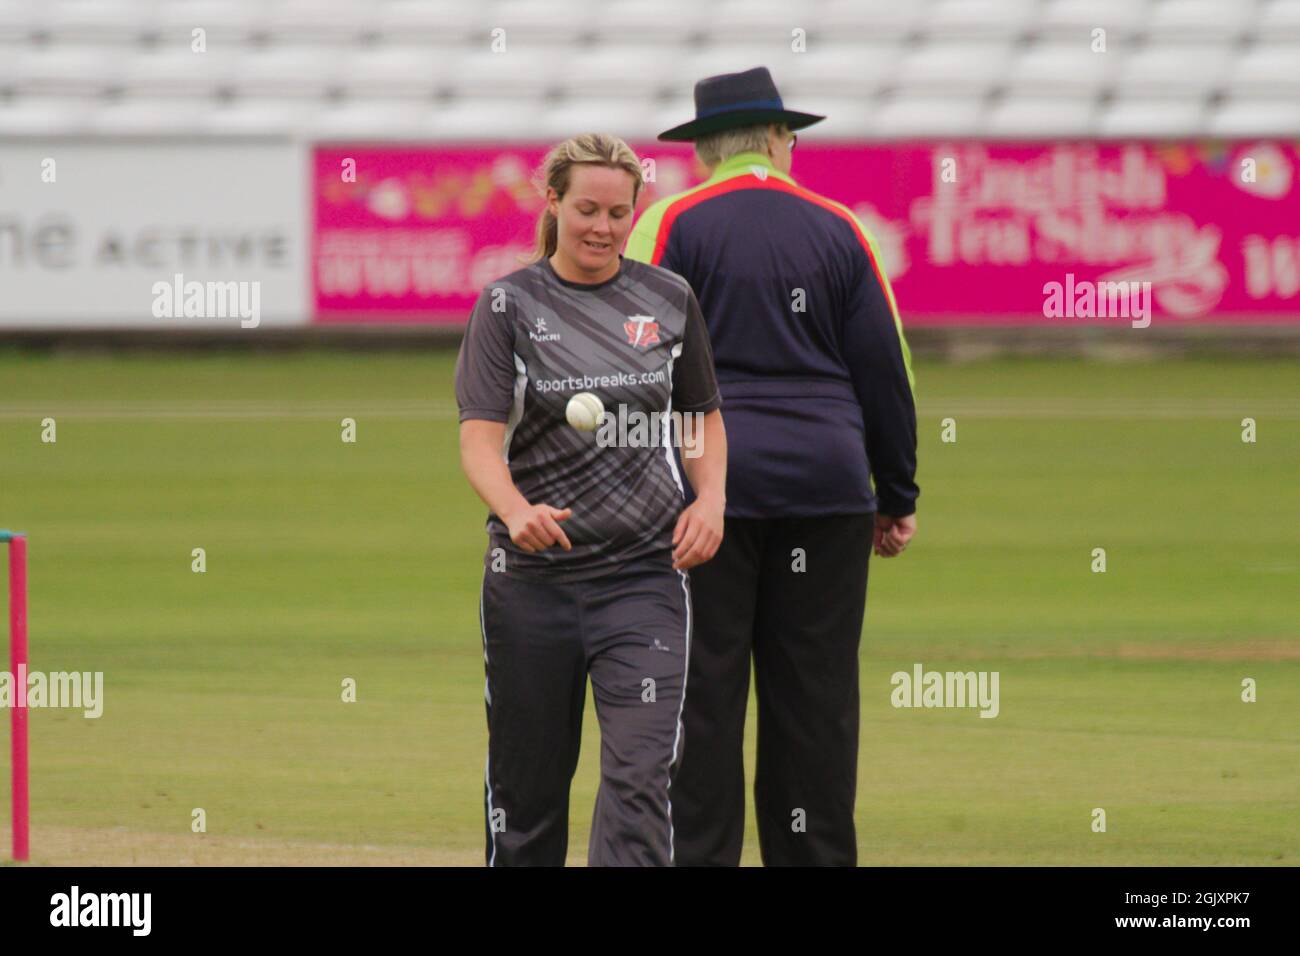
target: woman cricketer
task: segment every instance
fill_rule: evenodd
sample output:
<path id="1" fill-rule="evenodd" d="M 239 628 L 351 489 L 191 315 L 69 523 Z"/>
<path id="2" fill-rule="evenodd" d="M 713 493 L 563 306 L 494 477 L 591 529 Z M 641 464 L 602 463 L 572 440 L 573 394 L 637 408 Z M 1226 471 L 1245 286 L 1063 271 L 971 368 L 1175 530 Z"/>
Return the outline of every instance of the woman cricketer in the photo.
<path id="1" fill-rule="evenodd" d="M 481 602 L 489 741 L 485 779 L 486 853 L 488 866 L 565 864 L 570 783 L 578 761 L 587 677 L 591 680 L 601 735 L 601 777 L 589 844 L 588 865 L 671 865 L 674 860 L 671 785 L 685 744 L 681 720 L 691 635 L 690 591 L 686 570 L 712 558 L 722 540 L 726 451 L 720 401 L 706 328 L 694 293 L 677 274 L 621 257 L 642 182 L 641 165 L 627 144 L 612 136 L 587 133 L 551 149 L 538 176 L 546 197 L 532 263 L 484 288 L 469 321 L 456 368 L 462 466 L 473 488 L 490 509 Z M 565 420 L 568 401 L 583 391 L 596 395 L 613 423 L 641 423 L 641 427 L 580 431 Z M 670 445 L 669 412 L 693 416 L 695 441 L 680 457 L 697 498 L 685 508 L 682 481 Z"/>

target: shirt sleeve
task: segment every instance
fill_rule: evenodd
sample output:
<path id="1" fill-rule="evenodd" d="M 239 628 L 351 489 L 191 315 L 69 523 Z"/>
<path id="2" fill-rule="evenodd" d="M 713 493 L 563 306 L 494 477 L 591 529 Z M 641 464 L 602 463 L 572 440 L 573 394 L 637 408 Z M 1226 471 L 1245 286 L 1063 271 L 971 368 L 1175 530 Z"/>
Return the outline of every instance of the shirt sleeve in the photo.
<path id="1" fill-rule="evenodd" d="M 672 199 L 658 201 L 646 210 L 637 220 L 626 244 L 624 257 L 676 271 L 666 260 L 671 259 L 670 242 L 670 235 L 665 233 L 663 228 L 665 215 Z"/>
<path id="2" fill-rule="evenodd" d="M 863 248 L 857 256 L 844 316 L 843 353 L 863 414 L 867 452 L 881 514 L 902 518 L 915 512 L 919 489 L 915 482 L 916 460 L 916 420 L 909 352 L 887 280 L 868 250 Z"/>
<path id="3" fill-rule="evenodd" d="M 487 286 L 482 292 L 471 314 L 457 360 L 455 372 L 455 389 L 461 423 L 472 418 L 506 423 L 514 401 L 514 389 L 517 376 L 514 357 L 513 306 L 509 288 L 501 286 Z"/>
<path id="4" fill-rule="evenodd" d="M 687 286 L 686 319 L 681 353 L 674 367 L 673 408 L 678 411 L 694 413 L 708 413 L 720 407 L 721 401 L 707 327 L 694 292 Z"/>
<path id="5" fill-rule="evenodd" d="M 658 266 L 681 276 L 682 272 L 679 262 L 680 256 L 678 250 L 679 245 L 678 238 L 680 231 L 670 232 L 659 256 Z"/>
<path id="6" fill-rule="evenodd" d="M 623 253 L 624 257 L 645 263 L 650 264 L 653 257 L 657 226 L 647 211 L 637 220 L 628 239 Z"/>

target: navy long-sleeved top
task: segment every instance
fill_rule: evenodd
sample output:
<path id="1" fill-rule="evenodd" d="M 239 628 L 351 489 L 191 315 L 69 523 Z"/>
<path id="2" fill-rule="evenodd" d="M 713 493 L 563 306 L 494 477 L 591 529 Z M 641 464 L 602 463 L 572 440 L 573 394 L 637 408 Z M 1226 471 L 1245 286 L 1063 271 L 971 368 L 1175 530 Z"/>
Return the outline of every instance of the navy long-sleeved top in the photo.
<path id="1" fill-rule="evenodd" d="M 642 215 L 629 240 L 625 256 L 665 267 L 687 279 L 700 302 L 710 334 L 728 440 L 727 516 L 743 518 L 852 514 L 873 511 L 895 516 L 911 515 L 916 509 L 916 423 L 910 355 L 894 299 L 871 236 L 848 209 L 804 188 L 774 168 L 763 153 L 743 153 L 722 163 L 704 184 L 655 204 Z"/>

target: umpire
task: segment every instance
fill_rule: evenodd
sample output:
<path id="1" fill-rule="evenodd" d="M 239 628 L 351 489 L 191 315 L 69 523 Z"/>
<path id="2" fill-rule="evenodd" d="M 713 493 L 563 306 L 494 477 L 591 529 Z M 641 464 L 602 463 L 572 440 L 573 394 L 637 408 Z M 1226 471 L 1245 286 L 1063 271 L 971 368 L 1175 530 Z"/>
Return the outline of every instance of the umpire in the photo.
<path id="1" fill-rule="evenodd" d="M 660 141 L 694 141 L 696 154 L 712 173 L 707 182 L 648 208 L 632 232 L 625 255 L 678 272 L 692 285 L 705 316 L 727 417 L 729 455 L 724 540 L 714 560 L 691 570 L 695 625 L 685 705 L 682 765 L 672 788 L 678 865 L 738 865 L 741 854 L 745 812 L 742 744 L 752 657 L 759 705 L 755 800 L 761 855 L 765 865 L 856 865 L 854 814 L 859 726 L 859 646 L 865 607 L 869 555 L 898 556 L 915 532 L 916 427 L 910 354 L 874 241 L 847 208 L 799 186 L 790 175 L 796 131 L 826 117 L 787 110 L 766 67 L 703 79 L 695 87 L 696 119 L 659 134 Z"/>

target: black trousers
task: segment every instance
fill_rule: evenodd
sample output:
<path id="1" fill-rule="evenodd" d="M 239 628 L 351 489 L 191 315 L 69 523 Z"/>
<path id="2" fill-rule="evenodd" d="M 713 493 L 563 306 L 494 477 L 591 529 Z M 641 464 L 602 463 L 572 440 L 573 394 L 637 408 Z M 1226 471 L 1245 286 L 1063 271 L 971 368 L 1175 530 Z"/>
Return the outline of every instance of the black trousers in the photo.
<path id="1" fill-rule="evenodd" d="M 601 774 L 588 850 L 588 865 L 666 866 L 674 864 L 674 778 L 683 749 L 682 700 L 686 687 L 691 621 L 691 595 L 687 575 L 671 568 L 671 554 L 626 564 L 610 575 L 575 583 L 553 583 L 502 572 L 485 571 L 481 612 L 485 659 L 489 753 L 485 773 L 486 862 L 490 866 L 540 865 L 564 866 L 568 844 L 570 784 L 578 762 L 587 679 L 591 679 L 601 736 Z"/>
<path id="2" fill-rule="evenodd" d="M 859 646 L 865 606 L 874 514 L 829 517 L 777 519 L 726 519 L 724 542 L 713 560 L 690 571 L 695 620 L 684 714 L 685 748 L 673 789 L 678 865 L 739 865 L 743 840 L 745 808 L 742 746 L 752 657 L 758 707 L 755 801 L 761 856 L 765 865 L 856 865 L 855 801 L 859 731 Z"/>

